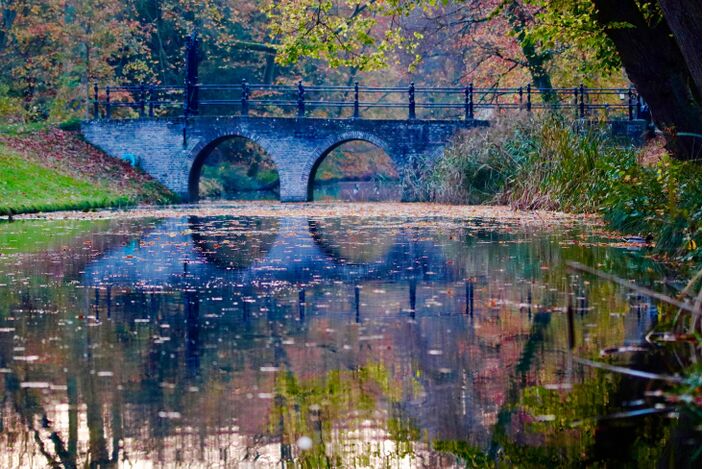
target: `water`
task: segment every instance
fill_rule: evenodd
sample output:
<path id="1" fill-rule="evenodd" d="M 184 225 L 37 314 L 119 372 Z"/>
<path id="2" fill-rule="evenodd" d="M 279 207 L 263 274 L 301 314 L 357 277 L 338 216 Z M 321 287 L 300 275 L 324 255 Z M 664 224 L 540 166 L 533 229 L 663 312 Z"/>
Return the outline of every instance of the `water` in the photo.
<path id="1" fill-rule="evenodd" d="M 399 182 L 394 180 L 376 180 L 372 181 L 344 181 L 318 182 L 314 185 L 313 200 L 318 201 L 330 202 L 334 201 L 357 202 L 401 201 L 402 197 L 402 188 Z M 257 190 L 253 191 L 244 191 L 225 194 L 220 198 L 208 202 L 217 203 L 227 200 L 252 201 L 275 201 L 279 200 L 278 190 Z"/>
<path id="2" fill-rule="evenodd" d="M 335 200 L 361 202 L 398 201 L 402 200 L 402 187 L 398 180 L 373 180 L 371 181 L 350 181 L 316 182 L 314 190 L 314 200 L 319 201 L 331 201 Z"/>
<path id="3" fill-rule="evenodd" d="M 599 420 L 612 413 L 651 408 L 663 399 L 643 396 L 646 383 L 651 391 L 661 385 L 596 370 L 581 363 L 579 358 L 598 359 L 603 348 L 639 345 L 659 314 L 655 304 L 609 283 L 567 271 L 565 261 L 576 260 L 661 289 L 662 268 L 637 251 L 621 248 L 594 227 L 571 224 L 559 227 L 468 219 L 337 216 L 334 205 L 309 217 L 286 216 L 288 209 L 278 207 L 263 216 L 210 216 L 206 210 L 162 219 L 160 215 L 126 219 L 29 221 L 0 225 L 0 366 L 3 403 L 0 412 L 0 468 L 95 465 L 102 467 L 387 467 L 461 467 L 497 460 L 507 465 L 544 466 L 654 464 L 663 453 L 676 415 L 673 410 L 631 419 Z M 625 365 L 643 362 L 643 353 L 616 354 L 610 362 Z"/>

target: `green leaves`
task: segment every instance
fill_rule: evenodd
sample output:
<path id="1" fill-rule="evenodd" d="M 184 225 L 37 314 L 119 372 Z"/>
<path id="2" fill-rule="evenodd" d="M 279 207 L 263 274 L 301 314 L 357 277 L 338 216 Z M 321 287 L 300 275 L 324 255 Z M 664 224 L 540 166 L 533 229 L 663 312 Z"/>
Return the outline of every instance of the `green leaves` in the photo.
<path id="1" fill-rule="evenodd" d="M 575 1 L 563 0 L 554 1 L 544 0 L 528 0 L 527 3 L 537 8 L 534 25 L 530 27 L 526 33 L 526 40 L 532 40 L 546 48 L 557 49 L 573 48 L 581 52 L 581 60 L 575 62 L 584 74 L 608 74 L 619 70 L 621 65 L 619 57 L 610 39 L 604 34 L 603 27 L 597 22 L 595 8 L 592 0 L 579 0 Z"/>
<path id="2" fill-rule="evenodd" d="M 416 34 L 406 38 L 396 20 L 400 17 L 407 16 L 415 7 L 424 2 L 403 2 L 398 0 L 370 2 L 355 0 L 340 2 L 308 0 L 287 0 L 280 2 L 273 2 L 266 12 L 271 22 L 271 32 L 280 42 L 278 46 L 277 62 L 286 65 L 295 63 L 304 57 L 323 60 L 333 67 L 352 67 L 365 71 L 384 69 L 391 55 L 400 51 L 411 53 L 417 48 L 420 37 Z"/>
<path id="3" fill-rule="evenodd" d="M 619 230 L 654 236 L 657 251 L 674 256 L 692 265 L 696 269 L 701 260 L 701 247 L 698 242 L 701 238 L 701 170 L 696 163 L 677 161 L 664 154 L 655 166 L 643 166 L 638 163 L 611 169 L 611 183 L 605 191 L 602 211 L 606 220 Z"/>

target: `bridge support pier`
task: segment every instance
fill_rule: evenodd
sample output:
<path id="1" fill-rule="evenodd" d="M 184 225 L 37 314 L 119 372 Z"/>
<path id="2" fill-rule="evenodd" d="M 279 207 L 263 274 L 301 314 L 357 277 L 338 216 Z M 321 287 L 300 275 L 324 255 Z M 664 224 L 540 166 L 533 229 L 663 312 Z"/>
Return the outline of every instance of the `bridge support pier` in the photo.
<path id="1" fill-rule="evenodd" d="M 301 181 L 292 174 L 288 174 L 280 170 L 279 173 L 279 182 L 280 180 L 279 194 L 281 202 L 306 202 L 310 200 L 308 188 L 306 184 L 302 184 Z"/>

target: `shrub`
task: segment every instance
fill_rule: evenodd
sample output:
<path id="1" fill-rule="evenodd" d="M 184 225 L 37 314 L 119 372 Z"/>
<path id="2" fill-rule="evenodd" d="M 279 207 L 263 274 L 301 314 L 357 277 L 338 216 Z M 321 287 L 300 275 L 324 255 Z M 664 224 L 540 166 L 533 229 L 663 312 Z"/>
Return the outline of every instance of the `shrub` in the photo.
<path id="1" fill-rule="evenodd" d="M 444 155 L 433 166 L 428 159 L 421 159 L 416 163 L 417 173 L 405 173 L 403 182 L 406 192 L 416 199 L 459 204 L 475 204 L 492 202 L 503 191 L 509 181 L 513 179 L 528 150 L 525 146 L 531 143 L 526 137 L 532 129 L 532 121 L 526 117 L 512 122 L 500 121 L 488 128 L 473 129 L 458 136 L 450 147 L 446 149 Z"/>
<path id="2" fill-rule="evenodd" d="M 81 119 L 77 117 L 73 117 L 61 122 L 58 126 L 59 128 L 66 131 L 76 131 L 80 130 Z"/>
<path id="3" fill-rule="evenodd" d="M 701 226 L 701 190 L 702 178 L 700 162 L 679 162 L 664 154 L 655 166 L 645 167 L 638 164 L 616 170 L 604 197 L 601 210 L 607 222 L 615 228 L 628 233 L 635 233 L 654 238 L 658 251 L 675 255 L 686 261 L 701 262 L 701 248 L 699 241 L 702 235 Z"/>
<path id="4" fill-rule="evenodd" d="M 0 120 L 8 124 L 12 123 L 16 124 L 26 122 L 26 117 L 25 112 L 23 108 L 21 99 L 10 95 L 8 86 L 0 84 Z"/>
<path id="5" fill-rule="evenodd" d="M 601 207 L 602 200 L 612 178 L 611 173 L 623 167 L 637 165 L 637 153 L 634 147 L 617 145 L 607 127 L 590 125 L 585 127 L 572 125 L 559 117 L 552 116 L 535 122 L 527 137 L 532 142 L 529 148 L 524 147 L 525 154 L 513 180 L 509 181 L 500 199 L 517 208 L 526 209 L 536 209 L 541 208 L 566 211 L 595 212 Z"/>

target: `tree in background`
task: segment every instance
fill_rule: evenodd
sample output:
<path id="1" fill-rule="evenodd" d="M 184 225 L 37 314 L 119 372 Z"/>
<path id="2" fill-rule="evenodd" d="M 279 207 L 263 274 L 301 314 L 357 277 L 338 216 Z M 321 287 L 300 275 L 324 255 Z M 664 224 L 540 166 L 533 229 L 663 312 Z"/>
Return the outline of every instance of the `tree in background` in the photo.
<path id="1" fill-rule="evenodd" d="M 680 160 L 701 158 L 701 2 L 697 0 L 631 0 L 615 2 L 607 0 L 550 1 L 546 0 L 532 0 L 539 3 L 542 11 L 538 26 L 533 32 L 536 39 L 556 43 L 572 43 L 583 49 L 592 49 L 600 65 L 618 57 L 630 80 L 650 107 L 654 121 L 665 134 L 669 151 Z"/>
<path id="2" fill-rule="evenodd" d="M 214 0 L 135 0 L 136 18 L 147 31 L 146 40 L 154 60 L 153 71 L 158 81 L 162 83 L 180 83 L 183 79 L 183 52 L 184 38 L 196 29 L 203 40 L 201 42 L 204 59 L 202 63 L 201 76 L 209 81 L 235 81 L 239 76 L 233 78 L 233 68 L 245 65 L 252 65 L 252 70 L 261 68 L 254 65 L 262 62 L 261 57 L 251 52 L 274 54 L 274 50 L 266 45 L 266 19 L 259 6 L 257 1 Z M 242 42 L 251 46 L 243 52 Z"/>
<path id="3" fill-rule="evenodd" d="M 131 3 L 117 0 L 83 0 L 38 2 L 25 0 L 5 0 L 1 9 L 3 16 L 3 28 L 0 37 L 0 59 L 4 65 L 0 75 L 0 81 L 10 86 L 11 90 L 23 99 L 25 109 L 31 118 L 47 118 L 62 119 L 74 109 L 80 109 L 82 100 L 86 95 L 89 83 L 94 80 L 109 80 L 114 78 L 117 66 L 128 63 L 123 72 L 137 79 L 141 78 L 148 68 L 148 53 L 142 41 L 142 31 L 137 22 L 132 20 Z"/>
<path id="4" fill-rule="evenodd" d="M 271 81 L 275 80 L 274 47 L 269 44 L 265 13 L 260 2 L 235 0 L 0 0 L 0 60 L 4 65 L 0 71 L 0 92 L 22 102 L 24 119 L 60 121 L 71 116 L 86 114 L 84 103 L 93 82 L 112 84 L 152 82 L 178 84 L 183 83 L 183 49 L 185 37 L 195 29 L 201 34 L 205 58 L 201 67 L 201 78 L 211 82 L 236 82 L 244 78 L 253 81 Z"/>
<path id="5" fill-rule="evenodd" d="M 545 89 L 552 88 L 550 69 L 566 74 L 578 67 L 585 75 L 608 74 L 621 65 L 631 81 L 649 104 L 656 124 L 665 132 L 669 150 L 679 159 L 698 158 L 701 154 L 700 138 L 691 138 L 701 132 L 701 79 L 694 75 L 701 62 L 701 4 L 694 0 L 630 0 L 623 2 L 604 0 L 504 0 L 500 1 L 400 0 L 379 1 L 359 0 L 344 1 L 285 0 L 272 4 L 270 10 L 273 32 L 282 39 L 278 55 L 280 63 L 291 63 L 303 57 L 321 59 L 333 66 L 347 65 L 365 69 L 380 69 L 397 60 L 394 55 L 409 54 L 414 56 L 411 68 L 422 58 L 418 51 L 424 35 L 417 31 L 404 35 L 404 21 L 420 11 L 441 24 L 438 13 L 454 7 L 456 19 L 448 23 L 466 35 L 460 47 L 472 50 L 491 48 L 486 43 L 487 35 L 479 32 L 497 28 L 513 40 L 509 48 L 497 41 L 494 55 L 506 63 L 510 72 L 518 66 L 529 73 L 534 84 Z M 372 50 L 364 55 L 360 53 L 362 45 Z M 516 59 L 516 48 L 521 50 L 522 58 Z M 482 38 L 477 42 L 472 33 Z"/>
<path id="6" fill-rule="evenodd" d="M 538 23 L 542 7 L 536 4 L 514 0 L 471 0 L 454 2 L 437 0 L 395 1 L 387 2 L 357 0 L 352 2 L 332 1 L 326 2 L 290 0 L 272 3 L 270 10 L 273 31 L 283 40 L 279 46 L 279 62 L 292 63 L 305 56 L 328 61 L 332 66 L 345 65 L 365 70 L 374 70 L 405 63 L 412 69 L 419 67 L 419 76 L 438 84 L 453 84 L 473 82 L 480 86 L 519 86 L 528 82 L 543 91 L 543 97 L 548 100 L 554 99 L 553 82 L 563 86 L 572 86 L 577 78 L 588 85 L 607 86 L 625 82 L 615 59 L 608 63 L 595 57 L 591 48 L 581 50 L 566 43 L 547 43 L 538 40 L 532 32 Z M 422 65 L 429 59 L 433 61 L 438 57 L 455 57 L 435 70 Z M 457 57 L 462 63 L 461 68 L 456 66 Z M 368 52 L 364 54 L 362 43 Z"/>

